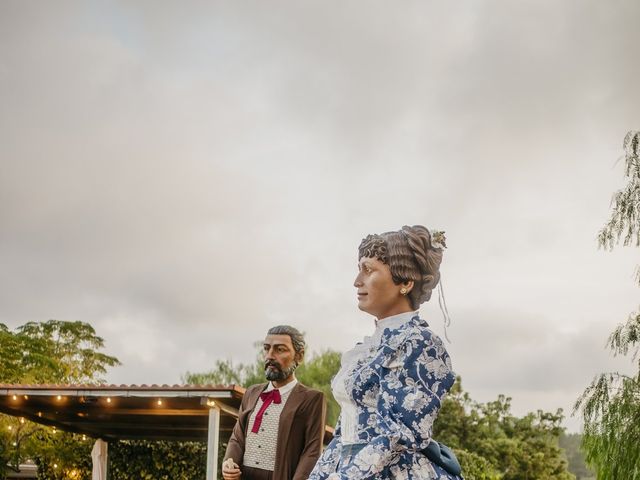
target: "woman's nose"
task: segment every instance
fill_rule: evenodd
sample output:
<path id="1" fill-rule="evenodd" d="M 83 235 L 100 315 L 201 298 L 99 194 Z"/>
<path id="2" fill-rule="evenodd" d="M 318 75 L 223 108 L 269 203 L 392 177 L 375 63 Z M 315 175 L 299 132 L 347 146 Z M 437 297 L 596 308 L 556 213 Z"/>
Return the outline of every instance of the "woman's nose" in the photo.
<path id="1" fill-rule="evenodd" d="M 362 284 L 361 276 L 362 275 L 358 274 L 355 279 L 353 284 L 354 286 L 354 287 L 358 288 L 363 285 Z"/>

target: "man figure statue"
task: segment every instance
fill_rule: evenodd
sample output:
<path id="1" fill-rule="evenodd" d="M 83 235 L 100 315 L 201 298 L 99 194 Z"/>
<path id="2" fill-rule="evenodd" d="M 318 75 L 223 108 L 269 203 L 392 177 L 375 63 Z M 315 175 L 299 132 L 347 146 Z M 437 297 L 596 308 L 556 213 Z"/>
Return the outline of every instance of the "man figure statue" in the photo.
<path id="1" fill-rule="evenodd" d="M 297 381 L 294 372 L 304 356 L 305 344 L 303 336 L 297 329 L 287 325 L 270 328 L 263 344 L 265 375 L 268 383 L 253 385 L 247 389 L 242 400 L 237 421 L 229 441 L 222 467 L 222 475 L 225 480 L 306 480 L 321 454 L 326 408 L 322 392 L 308 388 Z"/>

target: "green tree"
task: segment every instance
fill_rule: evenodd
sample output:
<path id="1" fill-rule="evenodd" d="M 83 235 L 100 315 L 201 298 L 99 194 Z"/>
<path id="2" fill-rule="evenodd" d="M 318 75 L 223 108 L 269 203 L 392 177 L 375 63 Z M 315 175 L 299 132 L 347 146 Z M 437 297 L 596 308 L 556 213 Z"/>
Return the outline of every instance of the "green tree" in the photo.
<path id="1" fill-rule="evenodd" d="M 204 480 L 206 476 L 206 443 L 198 442 L 136 441 L 126 440 L 111 443 L 109 447 L 109 478 L 113 480 Z"/>
<path id="2" fill-rule="evenodd" d="M 103 381 L 99 376 L 107 372 L 107 368 L 121 364 L 116 358 L 97 351 L 104 347 L 104 340 L 98 336 L 91 325 L 78 321 L 68 321 L 51 320 L 44 322 L 29 322 L 11 331 L 5 324 L 0 324 L 0 356 L 3 360 L 0 366 L 0 379 L 6 383 L 79 383 L 88 382 L 99 383 Z"/>
<path id="3" fill-rule="evenodd" d="M 303 362 L 296 371 L 296 376 L 300 382 L 308 386 L 323 391 L 327 402 L 327 423 L 334 426 L 339 414 L 339 407 L 332 394 L 330 384 L 332 379 L 340 368 L 340 353 L 331 350 L 327 350 L 312 355 Z M 259 352 L 256 361 L 250 364 L 235 364 L 230 360 L 216 360 L 213 369 L 203 373 L 194 373 L 188 372 L 182 376 L 182 382 L 190 384 L 217 384 L 230 385 L 235 384 L 247 387 L 254 384 L 265 382 L 263 363 Z"/>
<path id="4" fill-rule="evenodd" d="M 29 322 L 12 330 L 0 323 L 0 383 L 100 383 L 102 375 L 111 367 L 119 364 L 118 359 L 100 352 L 104 345 L 104 341 L 89 324 L 77 321 L 72 322 L 55 320 L 44 322 Z M 84 461 L 88 442 L 81 443 L 76 436 L 61 432 L 53 433 L 52 429 L 38 425 L 22 419 L 0 415 L 0 478 L 5 478 L 7 467 L 15 469 L 27 455 L 38 459 L 41 464 L 55 460 L 59 465 L 58 472 L 59 478 Z"/>
<path id="5" fill-rule="evenodd" d="M 91 451 L 93 446 L 93 439 L 80 435 L 55 430 L 48 428 L 41 428 L 36 431 L 35 440 L 29 444 L 25 453 L 28 458 L 33 458 L 38 467 L 38 480 L 90 480 L 92 469 Z"/>
<path id="6" fill-rule="evenodd" d="M 625 323 L 619 325 L 608 338 L 607 347 L 616 355 L 630 356 L 637 362 L 638 370 L 635 374 L 628 375 L 617 372 L 604 373 L 596 377 L 576 402 L 574 411 L 581 411 L 584 425 L 583 446 L 587 462 L 594 467 L 600 480 L 640 480 L 640 357 L 640 313 L 631 313 Z M 599 246 L 610 250 L 622 241 L 624 246 L 633 245 L 640 246 L 640 132 L 636 131 L 627 134 L 624 140 L 626 186 L 613 195 L 611 217 L 598 236 Z M 640 284 L 640 269 L 636 269 L 636 281 Z"/>
<path id="7" fill-rule="evenodd" d="M 340 368 L 341 364 L 341 353 L 331 350 L 325 350 L 325 351 L 312 355 L 310 359 L 302 364 L 299 368 L 296 374 L 299 380 L 304 384 L 310 387 L 320 390 L 324 393 L 327 404 L 327 412 L 326 423 L 332 426 L 336 424 L 340 412 L 340 408 L 333 396 L 331 386 L 331 380 L 336 375 Z"/>
<path id="8" fill-rule="evenodd" d="M 561 409 L 554 413 L 539 411 L 518 418 L 511 413 L 511 399 L 501 395 L 494 401 L 485 403 L 473 401 L 468 394 L 462 390 L 460 378 L 444 401 L 438 417 L 434 425 L 434 438 L 454 449 L 459 457 L 466 480 L 568 480 L 576 478 L 568 472 L 565 458 L 558 444 L 558 438 L 562 431 L 561 423 L 563 418 Z"/>
<path id="9" fill-rule="evenodd" d="M 252 364 L 236 364 L 231 360 L 216 360 L 212 369 L 208 371 L 199 373 L 187 372 L 182 376 L 182 382 L 187 384 L 200 385 L 222 385 L 226 386 L 235 385 L 239 385 L 245 387 L 264 380 L 260 367 L 261 363 L 256 362 Z M 252 381 L 257 378 L 257 382 Z"/>
<path id="10" fill-rule="evenodd" d="M 595 480 L 595 473 L 589 469 L 584 458 L 584 454 L 581 449 L 582 439 L 582 435 L 577 433 L 572 433 L 568 434 L 562 434 L 559 439 L 559 445 L 565 452 L 568 464 L 568 470 L 575 475 L 577 480 Z"/>

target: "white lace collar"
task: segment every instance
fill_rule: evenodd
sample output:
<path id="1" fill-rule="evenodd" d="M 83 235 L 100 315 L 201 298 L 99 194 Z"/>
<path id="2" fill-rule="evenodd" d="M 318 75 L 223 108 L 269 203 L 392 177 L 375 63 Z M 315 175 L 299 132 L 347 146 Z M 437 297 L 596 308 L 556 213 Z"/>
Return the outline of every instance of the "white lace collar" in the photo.
<path id="1" fill-rule="evenodd" d="M 419 316 L 419 310 L 411 311 L 387 317 L 381 320 L 376 320 L 376 329 L 372 337 L 365 337 L 365 342 L 368 338 L 372 342 L 379 343 L 385 329 L 389 328 L 389 329 L 393 330 L 398 328 L 409 321 L 416 316 Z"/>

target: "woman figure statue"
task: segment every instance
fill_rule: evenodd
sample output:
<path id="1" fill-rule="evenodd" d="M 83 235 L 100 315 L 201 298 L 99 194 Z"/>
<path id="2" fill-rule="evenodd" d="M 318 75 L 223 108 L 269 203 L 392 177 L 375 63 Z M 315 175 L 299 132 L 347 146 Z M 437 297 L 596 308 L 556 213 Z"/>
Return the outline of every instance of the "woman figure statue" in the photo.
<path id="1" fill-rule="evenodd" d="M 431 232 L 422 226 L 404 226 L 401 230 L 366 236 L 359 248 L 358 273 L 355 280 L 359 309 L 375 317 L 375 332 L 342 356 L 341 369 L 332 381 L 333 394 L 342 409 L 334 437 L 310 475 L 309 480 L 429 479 L 462 480 L 459 464 L 448 448 L 432 440 L 432 427 L 445 395 L 453 385 L 455 378 L 449 356 L 441 339 L 430 330 L 426 321 L 421 318 L 418 311 L 420 305 L 429 300 L 440 279 L 439 269 L 445 246 L 443 232 Z"/>

